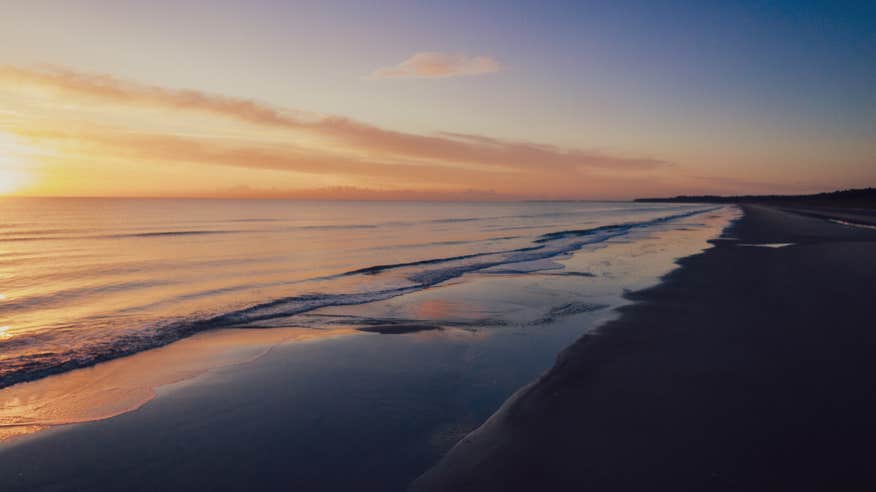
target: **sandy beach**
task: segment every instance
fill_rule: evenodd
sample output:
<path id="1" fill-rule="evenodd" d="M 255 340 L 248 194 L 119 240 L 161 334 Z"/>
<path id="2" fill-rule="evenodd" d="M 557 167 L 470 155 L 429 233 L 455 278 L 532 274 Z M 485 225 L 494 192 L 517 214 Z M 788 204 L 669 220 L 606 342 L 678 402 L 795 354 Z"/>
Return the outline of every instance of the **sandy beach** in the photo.
<path id="1" fill-rule="evenodd" d="M 321 310 L 317 318 L 382 320 L 327 332 L 299 328 L 217 331 L 126 358 L 3 390 L 10 408 L 21 408 L 19 426 L 31 422 L 48 430 L 0 444 L 0 489 L 9 490 L 283 489 L 316 490 L 411 490 L 724 489 L 869 489 L 876 481 L 868 466 L 868 449 L 876 428 L 869 418 L 876 406 L 869 378 L 875 341 L 865 321 L 876 272 L 876 230 L 830 222 L 829 210 L 791 210 L 745 204 L 743 215 L 726 229 L 675 227 L 564 259 L 565 267 L 577 276 L 550 269 L 537 276 L 481 275 L 399 299 Z M 714 247 L 679 260 L 680 267 L 654 284 L 672 262 L 710 239 Z M 613 287 L 630 286 L 629 304 L 613 312 Z M 532 320 L 517 326 L 486 321 L 498 316 Z M 698 216 L 689 221 L 709 220 L 726 225 L 726 218 Z M 564 304 L 575 291 L 582 296 L 577 304 Z M 598 326 L 579 338 L 585 326 Z"/>
<path id="2" fill-rule="evenodd" d="M 873 390 L 875 338 L 872 328 L 873 288 L 876 283 L 876 230 L 830 222 L 831 210 L 803 214 L 746 204 L 745 214 L 712 249 L 689 258 L 659 286 L 633 294 L 636 303 L 622 309 L 622 316 L 574 343 L 559 356 L 556 365 L 535 383 L 521 390 L 483 426 L 454 447 L 441 462 L 412 485 L 415 491 L 480 490 L 873 490 L 876 478 L 870 458 L 876 430 L 876 394 Z"/>

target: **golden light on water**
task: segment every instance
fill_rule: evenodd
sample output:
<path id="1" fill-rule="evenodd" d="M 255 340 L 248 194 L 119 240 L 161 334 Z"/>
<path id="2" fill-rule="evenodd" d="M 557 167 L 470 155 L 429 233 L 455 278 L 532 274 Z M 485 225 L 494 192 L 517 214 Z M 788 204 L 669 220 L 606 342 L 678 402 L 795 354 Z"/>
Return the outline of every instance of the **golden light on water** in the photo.
<path id="1" fill-rule="evenodd" d="M 264 355 L 274 346 L 285 343 L 296 343 L 359 333 L 354 328 L 340 327 L 332 330 L 313 330 L 305 328 L 280 328 L 269 330 L 230 329 L 200 334 L 159 349 L 142 352 L 129 357 L 113 360 L 102 364 L 0 389 L 0 442 L 40 431 L 53 426 L 106 419 L 138 408 L 156 396 L 156 388 L 191 379 L 212 370 L 253 361 Z"/>

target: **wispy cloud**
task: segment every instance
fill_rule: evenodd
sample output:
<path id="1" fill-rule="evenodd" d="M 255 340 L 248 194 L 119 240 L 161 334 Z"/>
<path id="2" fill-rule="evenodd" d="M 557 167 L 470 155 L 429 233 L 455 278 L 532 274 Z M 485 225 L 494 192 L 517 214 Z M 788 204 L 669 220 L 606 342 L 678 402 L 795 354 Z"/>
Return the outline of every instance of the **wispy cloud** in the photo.
<path id="1" fill-rule="evenodd" d="M 304 126 L 298 119 L 290 115 L 285 115 L 270 106 L 246 99 L 227 97 L 194 90 L 177 90 L 120 79 L 110 75 L 79 72 L 56 66 L 46 66 L 35 69 L 10 66 L 0 66 L 0 82 L 22 86 L 37 86 L 54 90 L 85 95 L 113 102 L 170 108 L 184 110 L 196 110 L 234 118 L 252 123 L 297 128 Z"/>
<path id="2" fill-rule="evenodd" d="M 98 98 L 109 102 L 179 110 L 205 112 L 253 124 L 309 133 L 335 141 L 352 150 L 409 158 L 450 161 L 456 164 L 468 164 L 513 169 L 545 169 L 570 170 L 590 168 L 626 170 L 652 169 L 665 166 L 666 162 L 656 159 L 613 156 L 577 149 L 565 149 L 554 146 L 530 142 L 501 140 L 482 136 L 448 132 L 432 136 L 389 130 L 339 116 L 314 117 L 303 112 L 280 109 L 260 102 L 191 90 L 180 90 L 136 83 L 101 74 L 82 73 L 63 68 L 24 69 L 16 67 L 0 67 L 0 84 L 11 82 L 31 85 Z"/>
<path id="3" fill-rule="evenodd" d="M 418 52 L 395 66 L 378 68 L 370 74 L 369 78 L 374 79 L 401 78 L 443 78 L 482 75 L 497 72 L 502 68 L 501 64 L 493 58 L 485 56 L 470 56 L 459 54 L 452 54 L 437 52 Z"/>
<path id="4" fill-rule="evenodd" d="M 86 129 L 78 128 L 22 129 L 18 133 L 34 141 L 53 142 L 71 142 L 104 156 L 141 159 L 165 163 L 195 163 L 208 165 L 286 171 L 310 174 L 327 174 L 374 178 L 387 182 L 391 181 L 408 183 L 429 182 L 461 186 L 470 182 L 488 182 L 496 177 L 494 172 L 449 167 L 440 162 L 432 163 L 395 163 L 373 158 L 362 158 L 320 150 L 308 149 L 289 144 L 280 146 L 256 146 L 175 135 L 118 131 L 105 128 L 94 128 Z"/>
<path id="5" fill-rule="evenodd" d="M 100 159 L 110 162 L 137 162 L 140 167 L 153 165 L 165 167 L 169 165 L 223 167 L 298 173 L 314 176 L 347 177 L 347 182 L 375 189 L 427 192 L 457 193 L 461 190 L 479 191 L 496 190 L 490 197 L 575 198 L 586 192 L 590 196 L 603 196 L 631 186 L 644 187 L 655 184 L 653 177 L 640 173 L 617 175 L 613 173 L 570 173 L 566 170 L 530 168 L 513 169 L 493 168 L 462 168 L 449 161 L 397 161 L 376 156 L 336 153 L 323 149 L 304 148 L 292 144 L 276 145 L 261 145 L 251 142 L 237 142 L 177 135 L 118 131 L 111 128 L 87 128 L 75 126 L 31 129 L 18 128 L 17 133 L 35 144 L 59 147 L 68 158 L 94 162 Z"/>
<path id="6" fill-rule="evenodd" d="M 278 188 L 257 188 L 239 185 L 200 194 L 200 196 L 211 197 L 252 198 L 250 197 L 310 200 L 318 200 L 330 196 L 334 200 L 355 200 L 408 201 L 412 200 L 429 201 L 488 201 L 521 199 L 527 197 L 517 195 L 501 194 L 489 189 L 483 190 L 468 189 L 460 191 L 442 191 L 415 189 L 404 189 L 390 190 L 345 186 L 329 187 L 301 190 L 294 190 Z"/>
<path id="7" fill-rule="evenodd" d="M 485 136 L 449 132 L 425 135 L 391 130 L 339 116 L 324 116 L 286 109 L 243 98 L 143 84 L 101 74 L 84 73 L 60 67 L 26 68 L 0 66 L 0 89 L 31 89 L 64 102 L 87 103 L 89 108 L 104 104 L 109 109 L 139 108 L 216 116 L 257 128 L 279 130 L 269 138 L 235 142 L 225 139 L 192 138 L 177 133 L 156 131 L 154 124 L 146 131 L 135 126 L 117 127 L 98 120 L 92 125 L 34 122 L 20 125 L 15 133 L 51 146 L 51 141 L 72 144 L 92 154 L 150 161 L 188 163 L 348 177 L 350 183 L 367 183 L 367 187 L 405 187 L 409 189 L 479 189 L 526 195 L 548 192 L 571 196 L 620 190 L 634 182 L 647 182 L 653 175 L 671 164 L 659 159 L 611 155 L 600 152 L 565 148 L 540 143 L 491 138 Z"/>

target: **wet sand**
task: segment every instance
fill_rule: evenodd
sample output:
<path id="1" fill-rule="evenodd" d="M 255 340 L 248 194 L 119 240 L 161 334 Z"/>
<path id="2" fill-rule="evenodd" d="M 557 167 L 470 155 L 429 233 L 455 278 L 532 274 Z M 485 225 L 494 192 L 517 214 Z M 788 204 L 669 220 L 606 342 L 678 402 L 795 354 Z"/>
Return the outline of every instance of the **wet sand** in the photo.
<path id="1" fill-rule="evenodd" d="M 298 490 L 302 491 L 403 490 L 461 439 L 485 420 L 518 388 L 551 366 L 556 353 L 576 339 L 587 326 L 596 326 L 612 315 L 609 309 L 562 313 L 549 322 L 540 320 L 553 304 L 564 302 L 581 284 L 580 277 L 486 276 L 467 282 L 461 282 L 366 306 L 340 306 L 322 314 L 344 320 L 354 311 L 388 322 L 392 317 L 417 319 L 417 324 L 379 324 L 380 333 L 360 331 L 373 325 L 339 325 L 323 338 L 324 330 L 300 329 L 316 336 L 302 340 L 282 333 L 296 328 L 248 329 L 206 333 L 141 354 L 6 389 L 0 396 L 18 427 L 35 421 L 49 426 L 41 432 L 0 443 L 0 491 L 161 490 Z M 478 322 L 479 318 L 503 313 L 535 320 L 538 324 L 514 326 Z M 616 298 L 607 282 L 588 278 L 595 285 L 586 301 L 602 305 Z M 476 326 L 465 326 L 457 316 L 474 314 Z M 441 329 L 410 331 L 414 327 L 436 326 L 439 317 Z M 272 345 L 273 338 L 283 335 L 291 340 Z M 55 425 L 58 421 L 83 422 L 69 425 Z M 514 305 L 498 302 L 516 297 Z M 618 245 L 624 252 L 637 247 Z M 400 326 L 406 333 L 389 333 Z"/>
<path id="2" fill-rule="evenodd" d="M 716 247 L 687 259 L 658 286 L 632 295 L 637 303 L 622 309 L 622 317 L 581 338 L 559 356 L 556 365 L 535 383 L 519 391 L 487 423 L 463 440 L 435 467 L 411 486 L 416 491 L 471 490 L 874 490 L 876 475 L 871 459 L 876 430 L 876 356 L 873 307 L 876 302 L 876 230 L 837 224 L 820 217 L 746 204 L 744 217 L 727 231 L 737 240 L 715 240 Z M 748 247 L 740 244 L 794 243 L 783 247 Z"/>
<path id="3" fill-rule="evenodd" d="M 229 329 L 201 333 L 158 350 L 142 352 L 127 357 L 33 381 L 26 382 L 0 389 L 0 445 L 44 430 L 77 423 L 100 421 L 136 410 L 156 397 L 159 388 L 193 379 L 212 370 L 244 364 L 254 361 L 266 354 L 276 345 L 355 334 L 354 328 L 339 328 L 332 330 L 313 330 L 301 328 L 278 328 L 266 330 Z"/>

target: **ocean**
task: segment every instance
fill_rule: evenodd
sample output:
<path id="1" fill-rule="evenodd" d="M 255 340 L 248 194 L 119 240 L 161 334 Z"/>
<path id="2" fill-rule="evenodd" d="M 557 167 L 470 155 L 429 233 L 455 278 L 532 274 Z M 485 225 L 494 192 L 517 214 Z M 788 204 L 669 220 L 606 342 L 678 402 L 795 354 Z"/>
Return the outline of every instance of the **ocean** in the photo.
<path id="1" fill-rule="evenodd" d="M 594 273 L 570 271 L 561 262 L 578 251 L 605 246 L 607 242 L 634 241 L 645 233 L 701 224 L 714 206 L 583 202 L 538 203 L 314 202 L 236 200 L 138 199 L 0 199 L 0 388 L 167 344 L 201 331 L 232 327 L 302 326 L 318 330 L 339 322 L 337 318 L 313 316 L 326 307 L 365 304 L 410 294 L 477 275 L 525 276 L 545 273 L 586 276 Z M 468 319 L 429 321 L 430 325 L 471 326 L 512 323 L 500 313 L 480 316 L 474 312 Z M 341 322 L 391 332 L 389 325 L 409 326 L 419 321 L 348 316 Z"/>
<path id="2" fill-rule="evenodd" d="M 57 474 L 87 490 L 120 478 L 118 471 L 138 462 L 138 488 L 241 490 L 288 484 L 306 490 L 401 490 L 495 412 L 512 394 L 547 370 L 564 347 L 613 318 L 629 293 L 656 284 L 680 259 L 708 248 L 740 211 L 731 206 L 592 202 L 477 203 L 335 202 L 133 199 L 2 199 L 0 207 L 0 409 L 0 452 L 25 454 L 41 442 L 64 442 L 38 459 L 50 461 Z M 68 445 L 87 453 L 95 467 L 85 476 L 65 454 Z"/>

